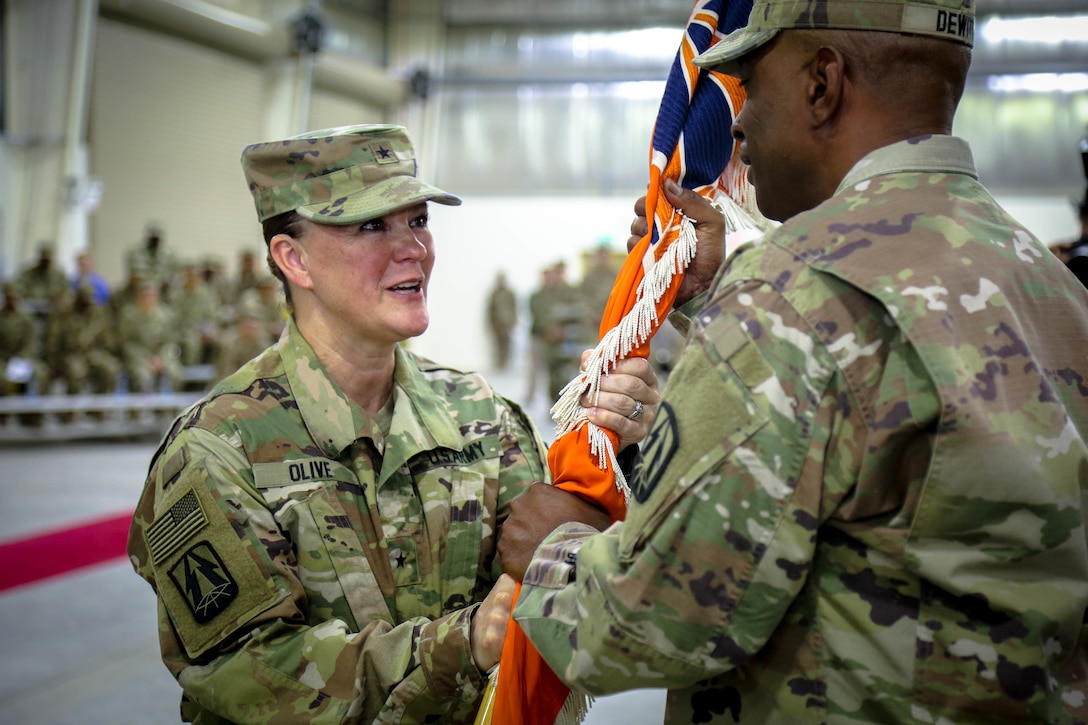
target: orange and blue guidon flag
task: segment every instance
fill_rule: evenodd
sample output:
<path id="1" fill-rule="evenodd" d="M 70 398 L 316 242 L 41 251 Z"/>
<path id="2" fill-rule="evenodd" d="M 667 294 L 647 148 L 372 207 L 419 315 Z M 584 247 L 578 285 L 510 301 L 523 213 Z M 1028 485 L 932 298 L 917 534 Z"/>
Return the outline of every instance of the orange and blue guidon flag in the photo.
<path id="1" fill-rule="evenodd" d="M 615 461 L 616 434 L 589 423 L 578 401 L 583 394 L 595 395 L 600 377 L 620 358 L 649 355 L 650 340 L 671 308 L 687 265 L 695 251 L 693 225 L 672 208 L 663 194 L 663 183 L 669 178 L 713 201 L 733 193 L 738 176 L 729 170 L 735 146 L 729 129 L 745 98 L 738 79 L 701 70 L 691 61 L 727 34 L 746 24 L 752 0 L 697 0 L 690 15 L 666 84 L 652 136 L 646 208 L 651 231 L 631 250 L 616 279 L 600 327 L 600 343 L 583 373 L 569 383 L 551 411 L 557 423 L 557 438 L 550 448 L 548 459 L 554 485 L 597 502 L 616 521 L 624 518 L 629 490 Z M 522 631 L 512 619 L 504 643 L 493 702 L 485 703 L 486 715 L 477 721 L 500 725 L 553 725 L 562 712 L 564 719 L 580 721 L 582 699 L 575 694 L 576 703 L 567 703 L 570 690 L 547 666 Z"/>

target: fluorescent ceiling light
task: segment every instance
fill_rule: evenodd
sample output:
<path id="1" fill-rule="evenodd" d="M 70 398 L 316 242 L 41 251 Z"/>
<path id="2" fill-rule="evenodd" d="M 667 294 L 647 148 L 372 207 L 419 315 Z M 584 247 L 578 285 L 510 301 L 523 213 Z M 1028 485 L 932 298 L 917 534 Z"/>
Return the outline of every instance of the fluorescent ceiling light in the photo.
<path id="1" fill-rule="evenodd" d="M 980 35 L 987 44 L 1014 43 L 1038 43 L 1050 45 L 1058 45 L 1062 43 L 1084 43 L 1088 36 L 1088 15 L 1074 15 L 1072 16 L 1049 16 L 1014 18 L 992 17 L 981 24 Z"/>
<path id="2" fill-rule="evenodd" d="M 1074 93 L 1088 91 L 1088 73 L 1035 73 L 1033 74 L 988 76 L 987 81 L 988 89 L 995 92 L 1031 92 L 1050 93 L 1057 92 Z"/>

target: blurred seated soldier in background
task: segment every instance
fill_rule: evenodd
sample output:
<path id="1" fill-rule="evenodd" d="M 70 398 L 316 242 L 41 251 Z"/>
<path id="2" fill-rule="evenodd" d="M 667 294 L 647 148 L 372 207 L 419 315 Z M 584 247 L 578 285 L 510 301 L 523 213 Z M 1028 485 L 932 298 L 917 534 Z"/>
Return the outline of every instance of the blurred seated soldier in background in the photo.
<path id="1" fill-rule="evenodd" d="M 140 393 L 171 392 L 181 389 L 180 345 L 176 335 L 176 326 L 173 311 L 160 302 L 159 286 L 151 281 L 144 281 L 137 290 L 136 304 L 125 308 L 117 325 L 116 345 L 129 390 Z"/>
<path id="2" fill-rule="evenodd" d="M 18 285 L 10 280 L 2 284 L 3 302 L 0 312 L 0 373 L 3 377 L 0 387 L 0 395 L 35 394 L 46 389 L 47 370 L 41 355 L 42 350 L 41 327 L 33 315 L 22 307 L 22 299 Z"/>
<path id="3" fill-rule="evenodd" d="M 490 669 L 501 652 L 514 585 L 495 558 L 496 541 L 511 500 L 533 481 L 548 477 L 541 438 L 523 410 L 494 391 L 484 378 L 427 361 L 405 350 L 401 342 L 423 333 L 430 323 L 426 297 L 436 249 L 428 224 L 428 202 L 459 205 L 460 199 L 417 179 L 415 151 L 403 127 L 353 126 L 247 146 L 241 162 L 291 314 L 285 332 L 273 345 L 226 379 L 177 420 L 156 453 L 130 531 L 128 551 L 135 568 L 157 591 L 162 658 L 183 689 L 182 718 L 199 722 L 473 723 Z M 648 363 L 631 361 L 605 378 L 600 406 L 590 410 L 591 420 L 616 431 L 625 445 L 641 439 L 647 423 L 624 418 L 639 399 L 651 419 L 658 395 Z"/>
<path id="4" fill-rule="evenodd" d="M 112 293 L 107 304 L 109 312 L 115 324 L 119 323 L 128 308 L 135 306 L 140 288 L 151 281 L 143 267 L 138 264 L 134 266 L 129 266 L 126 271 L 126 278 L 124 284 Z"/>
<path id="5" fill-rule="evenodd" d="M 261 278 L 267 273 L 260 268 L 258 254 L 250 249 L 245 249 L 240 252 L 238 260 L 239 266 L 232 285 L 232 294 L 235 301 L 240 300 L 247 291 L 256 289 Z"/>
<path id="6" fill-rule="evenodd" d="M 44 317 L 55 303 L 69 288 L 68 282 L 63 272 L 56 267 L 54 247 L 50 242 L 43 242 L 39 245 L 37 259 L 18 274 L 17 283 L 25 308 Z"/>
<path id="7" fill-rule="evenodd" d="M 170 306 L 174 313 L 175 325 L 175 338 L 180 346 L 180 363 L 184 366 L 212 364 L 216 358 L 220 340 L 222 307 L 212 291 L 205 282 L 202 268 L 194 263 L 184 263 L 182 267 L 183 283 L 174 293 Z"/>
<path id="8" fill-rule="evenodd" d="M 222 380 L 256 357 L 278 338 L 269 334 L 261 312 L 256 305 L 243 303 L 238 309 L 235 320 L 222 337 L 215 363 L 218 380 Z"/>
<path id="9" fill-rule="evenodd" d="M 229 308 L 234 303 L 231 281 L 225 276 L 223 261 L 214 255 L 209 255 L 202 261 L 201 266 L 205 284 L 212 293 L 216 301 L 225 308 Z M 229 322 L 231 315 L 229 309 L 224 309 L 221 315 L 224 322 Z"/>
<path id="10" fill-rule="evenodd" d="M 273 341 L 279 338 L 286 324 L 288 313 L 281 286 L 272 274 L 264 274 L 259 277 L 255 288 L 244 293 L 241 302 L 244 307 L 250 307 L 250 313 L 258 314 L 267 336 Z"/>
<path id="11" fill-rule="evenodd" d="M 88 285 L 82 285 L 75 291 L 71 303 L 51 317 L 46 340 L 46 356 L 53 378 L 62 380 L 67 394 L 87 393 L 101 394 L 113 392 L 121 365 L 115 353 L 114 326 L 107 308 L 94 304 L 94 290 Z"/>

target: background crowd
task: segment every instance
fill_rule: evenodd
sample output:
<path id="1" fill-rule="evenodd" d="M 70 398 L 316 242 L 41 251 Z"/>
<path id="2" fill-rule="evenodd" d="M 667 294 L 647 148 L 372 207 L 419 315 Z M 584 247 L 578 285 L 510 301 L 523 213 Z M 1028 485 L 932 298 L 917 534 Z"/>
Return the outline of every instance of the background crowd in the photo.
<path id="1" fill-rule="evenodd" d="M 235 271 L 228 274 L 222 258 L 181 259 L 165 244 L 163 232 L 153 228 L 125 255 L 126 278 L 114 289 L 96 269 L 92 255 L 84 250 L 74 259 L 74 271 L 67 276 L 56 263 L 52 244 L 41 242 L 36 259 L 2 284 L 3 300 L 0 310 L 0 395 L 199 391 L 229 374 L 277 339 L 287 317 L 281 286 L 254 250 L 240 252 Z M 497 272 L 488 295 L 484 316 L 491 344 L 493 371 L 507 372 L 515 361 L 519 323 L 528 329 L 525 401 L 530 402 L 542 393 L 552 402 L 577 371 L 582 351 L 597 344 L 599 323 L 625 252 L 602 243 L 582 253 L 582 268 L 574 279 L 562 259 L 541 269 L 539 285 L 528 295 L 520 298 L 502 271 Z M 1050 248 L 1088 284 L 1088 201 L 1079 205 L 1082 228 L 1078 238 L 1057 241 Z M 683 339 L 667 324 L 653 340 L 651 361 L 662 379 L 667 376 Z"/>
<path id="2" fill-rule="evenodd" d="M 3 305 L 0 311 L 0 395 L 63 393 L 173 392 L 185 389 L 202 389 L 236 369 L 277 338 L 285 323 L 286 311 L 279 283 L 267 271 L 263 260 L 250 250 L 240 254 L 236 275 L 227 276 L 222 259 L 183 260 L 166 247 L 162 232 L 151 228 L 142 242 L 126 253 L 126 278 L 115 290 L 96 270 L 90 253 L 78 254 L 73 274 L 67 276 L 56 263 L 52 244 L 40 243 L 36 259 L 3 284 Z"/>

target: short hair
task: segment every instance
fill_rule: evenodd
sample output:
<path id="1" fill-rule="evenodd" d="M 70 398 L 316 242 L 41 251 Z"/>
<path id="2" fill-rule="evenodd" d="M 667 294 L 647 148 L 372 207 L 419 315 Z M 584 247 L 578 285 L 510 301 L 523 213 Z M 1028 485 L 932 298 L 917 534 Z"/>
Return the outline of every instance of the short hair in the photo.
<path id="1" fill-rule="evenodd" d="M 933 108 L 935 103 L 940 103 L 953 115 L 964 92 L 971 59 L 971 49 L 965 45 L 937 38 L 893 32 L 826 29 L 789 30 L 812 52 L 824 45 L 838 49 L 848 59 L 856 81 L 871 92 L 900 108 Z"/>

